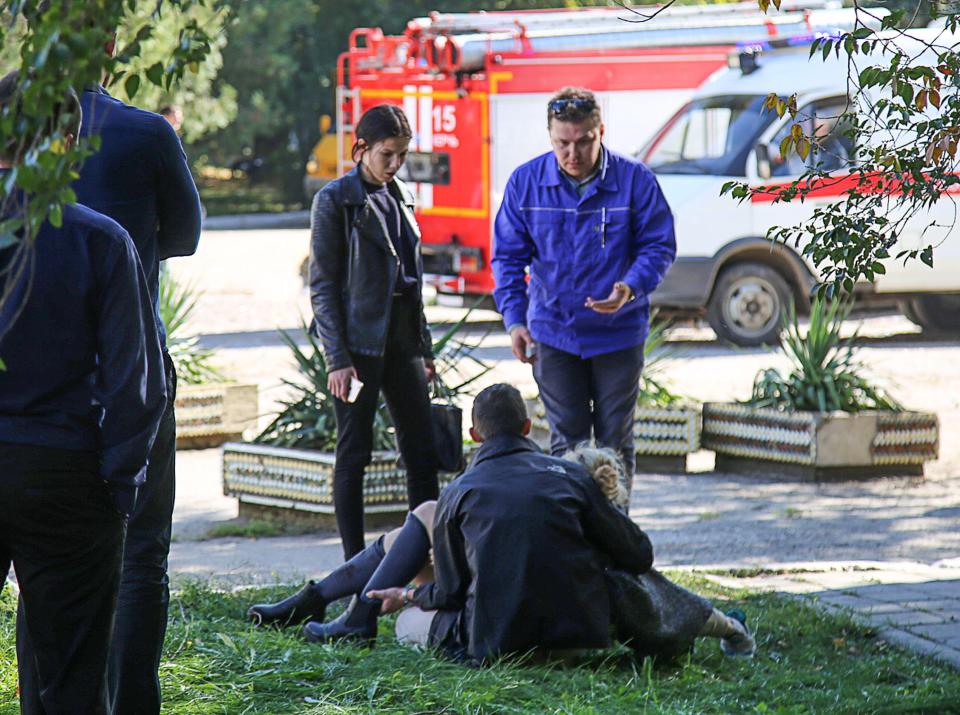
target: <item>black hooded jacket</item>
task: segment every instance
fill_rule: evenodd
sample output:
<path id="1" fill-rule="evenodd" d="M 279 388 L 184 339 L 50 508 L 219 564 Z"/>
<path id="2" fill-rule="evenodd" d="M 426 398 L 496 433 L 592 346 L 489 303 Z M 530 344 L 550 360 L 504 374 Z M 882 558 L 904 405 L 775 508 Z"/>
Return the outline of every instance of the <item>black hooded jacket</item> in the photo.
<path id="1" fill-rule="evenodd" d="M 608 646 L 610 618 L 604 568 L 613 567 L 635 574 L 646 572 L 653 563 L 652 545 L 644 532 L 626 516 L 614 508 L 582 466 L 542 454 L 533 442 L 517 435 L 499 435 L 484 443 L 470 468 L 440 494 L 434 522 L 434 561 L 436 582 L 418 588 L 414 600 L 421 609 L 453 612 L 433 620 L 432 642 L 481 661 L 538 647 L 558 649 Z"/>

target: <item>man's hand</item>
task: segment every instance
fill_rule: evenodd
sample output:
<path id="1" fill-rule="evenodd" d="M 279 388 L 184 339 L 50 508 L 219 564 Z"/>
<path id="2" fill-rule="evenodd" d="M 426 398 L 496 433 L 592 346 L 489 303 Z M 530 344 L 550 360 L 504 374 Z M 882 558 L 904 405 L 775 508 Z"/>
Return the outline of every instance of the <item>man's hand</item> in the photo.
<path id="1" fill-rule="evenodd" d="M 381 590 L 371 590 L 366 594 L 368 598 L 382 600 L 381 614 L 389 614 L 401 609 L 405 605 L 404 600 L 404 596 L 405 588 L 395 587 Z"/>
<path id="2" fill-rule="evenodd" d="M 351 380 L 353 378 L 359 379 L 355 368 L 352 366 L 332 371 L 328 375 L 328 389 L 334 397 L 342 401 L 346 402 L 349 395 Z"/>
<path id="3" fill-rule="evenodd" d="M 437 376 L 434 360 L 431 358 L 424 358 L 424 367 L 426 379 L 428 383 L 432 382 Z"/>
<path id="4" fill-rule="evenodd" d="M 526 327 L 518 326 L 512 329 L 510 333 L 512 351 L 515 357 L 523 363 L 533 363 L 536 359 L 535 351 L 536 345 L 531 335 Z"/>
<path id="5" fill-rule="evenodd" d="M 632 289 L 626 284 L 621 282 L 617 282 L 607 299 L 598 301 L 589 296 L 586 300 L 585 306 L 601 314 L 610 314 L 615 313 L 632 298 Z"/>

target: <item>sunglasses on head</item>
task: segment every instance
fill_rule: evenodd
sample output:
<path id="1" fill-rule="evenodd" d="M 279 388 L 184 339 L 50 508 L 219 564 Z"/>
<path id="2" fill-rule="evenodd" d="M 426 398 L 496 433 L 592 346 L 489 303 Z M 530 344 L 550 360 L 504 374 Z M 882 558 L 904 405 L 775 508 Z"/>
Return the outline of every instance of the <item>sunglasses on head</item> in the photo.
<path id="1" fill-rule="evenodd" d="M 571 110 L 582 111 L 590 111 L 596 108 L 596 103 L 594 99 L 584 98 L 563 98 L 551 100 L 548 104 L 548 109 L 551 114 L 556 115 L 561 115 Z"/>

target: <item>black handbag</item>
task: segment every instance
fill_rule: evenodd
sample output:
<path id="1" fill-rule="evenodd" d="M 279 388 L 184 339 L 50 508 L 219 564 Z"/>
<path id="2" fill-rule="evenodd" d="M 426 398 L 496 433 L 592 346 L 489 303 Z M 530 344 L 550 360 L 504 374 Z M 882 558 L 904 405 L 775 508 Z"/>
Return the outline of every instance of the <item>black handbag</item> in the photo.
<path id="1" fill-rule="evenodd" d="M 433 385 L 434 400 L 431 404 L 431 417 L 434 440 L 439 470 L 444 472 L 461 473 L 465 467 L 462 428 L 462 410 L 453 403 L 452 398 L 439 380 L 435 379 Z"/>
<path id="2" fill-rule="evenodd" d="M 433 402 L 431 406 L 431 415 L 434 440 L 438 462 L 439 471 L 457 473 L 462 472 L 465 466 L 462 431 L 462 410 L 455 405 L 441 402 Z"/>

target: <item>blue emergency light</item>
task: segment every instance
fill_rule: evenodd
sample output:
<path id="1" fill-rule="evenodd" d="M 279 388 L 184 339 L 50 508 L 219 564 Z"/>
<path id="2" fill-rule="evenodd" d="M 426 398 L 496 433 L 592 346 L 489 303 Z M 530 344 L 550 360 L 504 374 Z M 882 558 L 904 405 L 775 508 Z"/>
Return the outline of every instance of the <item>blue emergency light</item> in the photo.
<path id="1" fill-rule="evenodd" d="M 733 69 L 739 68 L 744 75 L 749 75 L 760 67 L 759 59 L 761 54 L 774 50 L 802 47 L 811 45 L 817 39 L 825 39 L 836 40 L 840 38 L 842 33 L 839 29 L 832 32 L 820 32 L 761 41 L 750 41 L 737 43 L 736 50 L 728 56 L 728 67 Z"/>

